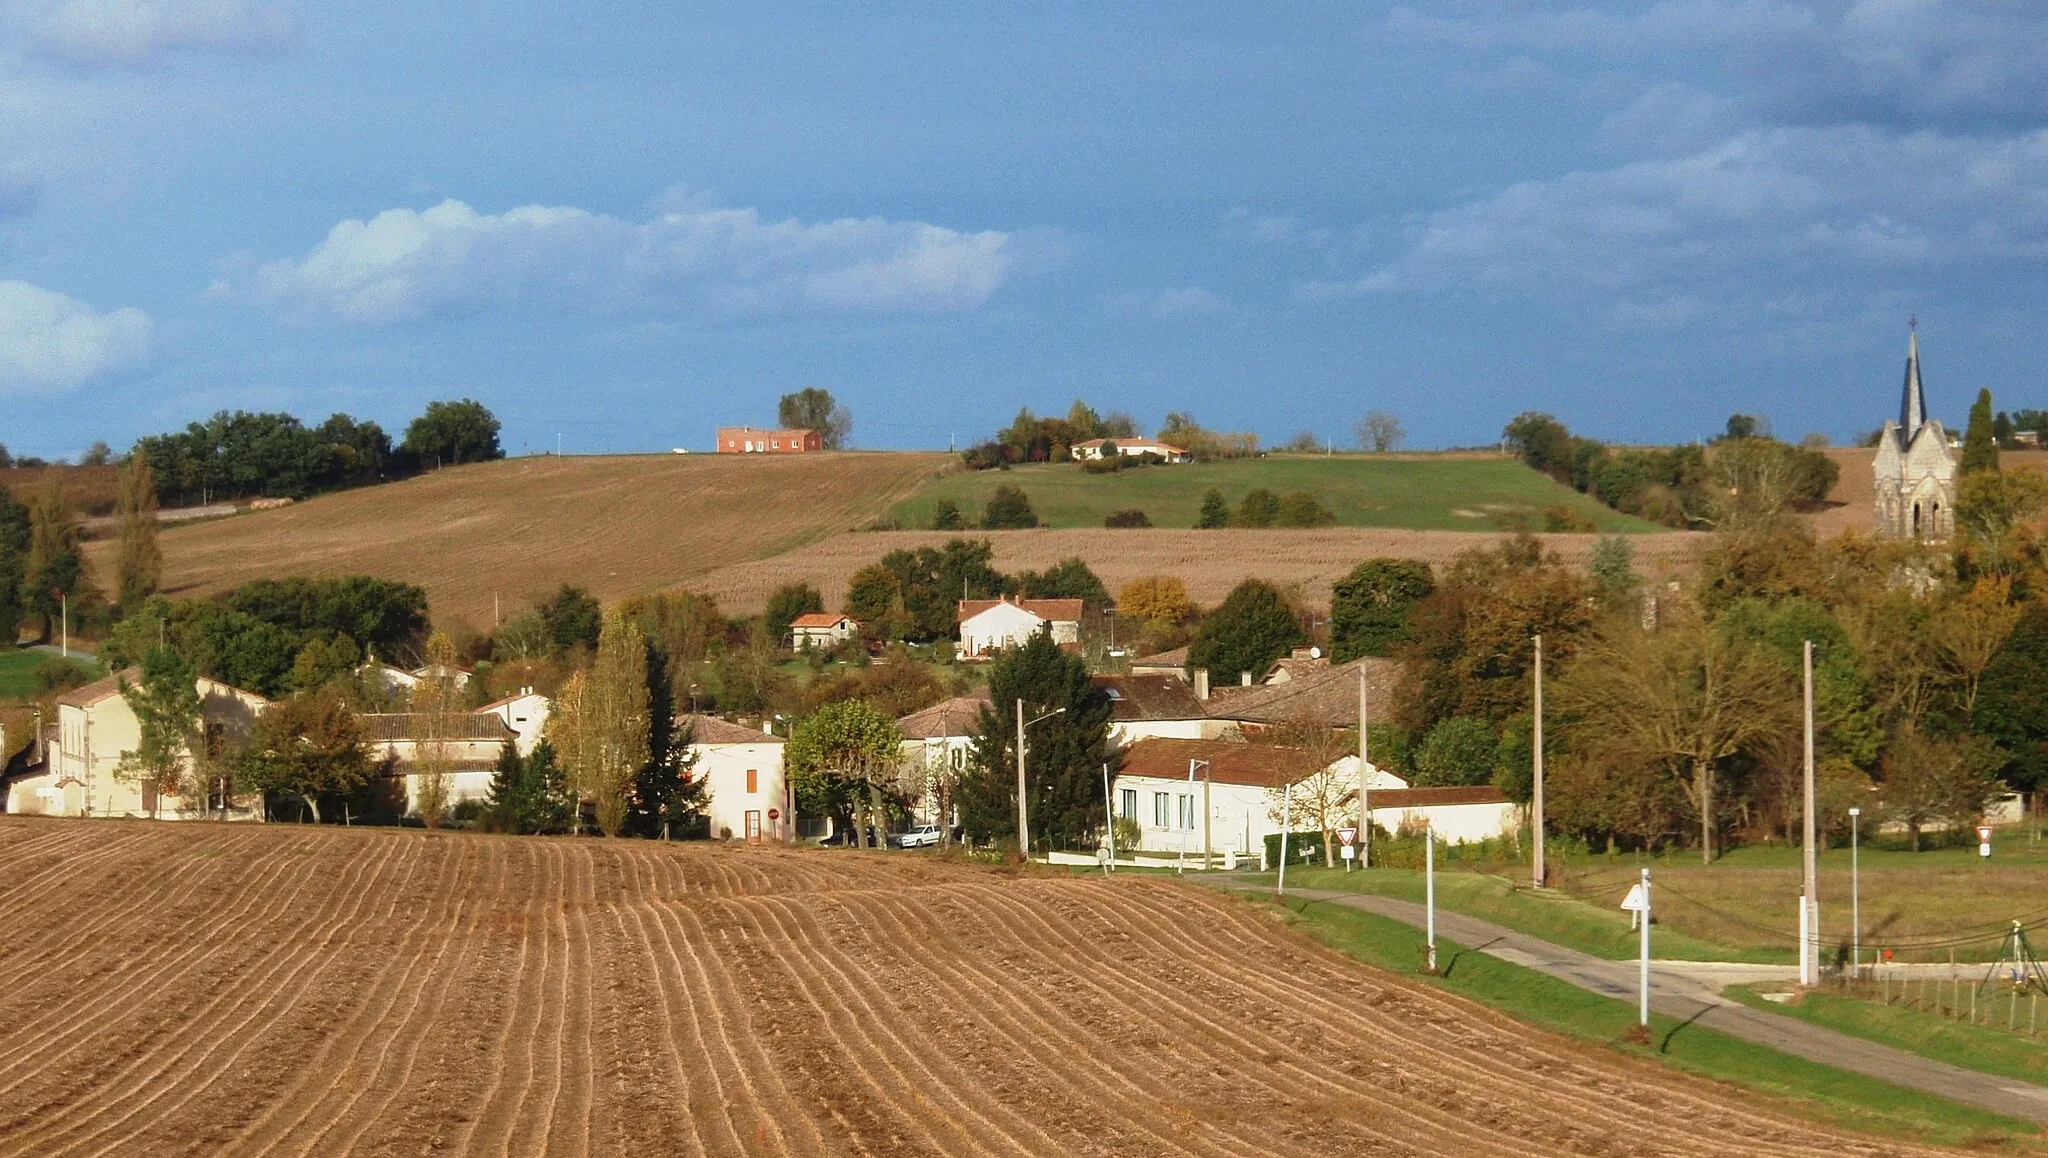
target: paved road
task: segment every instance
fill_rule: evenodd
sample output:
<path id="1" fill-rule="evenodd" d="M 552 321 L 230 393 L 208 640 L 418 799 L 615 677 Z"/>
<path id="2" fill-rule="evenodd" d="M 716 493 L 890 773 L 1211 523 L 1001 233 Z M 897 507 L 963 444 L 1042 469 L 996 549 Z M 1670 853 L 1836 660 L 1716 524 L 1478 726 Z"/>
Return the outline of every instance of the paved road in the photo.
<path id="1" fill-rule="evenodd" d="M 1722 966 L 1710 963 L 1652 961 L 1652 1008 L 1657 1013 L 1714 1029 L 1800 1057 L 2019 1118 L 2048 1123 L 2048 1088 L 1964 1069 L 1823 1028 L 1790 1017 L 1752 1009 L 1719 996 L 1722 985 L 1783 975 L 1779 967 Z M 1591 991 L 1633 1003 L 1637 996 L 1637 962 L 1602 959 L 1468 916 L 1438 910 L 1438 935 L 1489 955 L 1557 977 Z M 1422 905 L 1390 898 L 1346 892 L 1295 889 L 1289 897 L 1345 905 L 1424 928 L 1427 918 Z"/>

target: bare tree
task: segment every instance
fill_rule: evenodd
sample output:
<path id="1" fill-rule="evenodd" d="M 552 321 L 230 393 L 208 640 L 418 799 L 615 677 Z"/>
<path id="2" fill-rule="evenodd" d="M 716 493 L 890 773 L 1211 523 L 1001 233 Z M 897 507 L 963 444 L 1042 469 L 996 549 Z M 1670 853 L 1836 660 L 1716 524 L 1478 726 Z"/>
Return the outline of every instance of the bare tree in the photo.
<path id="1" fill-rule="evenodd" d="M 1609 746 L 1620 758 L 1661 762 L 1675 775 L 1699 819 L 1703 861 L 1712 863 L 1715 846 L 1714 802 L 1719 769 L 1723 761 L 1794 723 L 1791 707 L 1798 699 L 1781 666 L 1759 644 L 1727 634 L 1701 619 L 1695 608 L 1681 607 L 1652 634 L 1625 622 L 1614 625 L 1585 647 L 1559 686 L 1559 707 L 1599 723 L 1597 745 Z"/>
<path id="2" fill-rule="evenodd" d="M 1354 431 L 1360 448 L 1376 453 L 1387 453 L 1397 449 L 1405 439 L 1405 430 L 1399 418 L 1391 412 L 1371 409 L 1356 425 Z"/>
<path id="3" fill-rule="evenodd" d="M 1326 867 L 1335 867 L 1334 833 L 1352 821 L 1356 811 L 1349 802 L 1359 788 L 1355 777 L 1335 766 L 1356 748 L 1355 733 L 1336 729 L 1311 715 L 1294 718 L 1268 734 L 1275 746 L 1279 773 L 1268 789 L 1268 810 L 1274 822 L 1291 819 L 1295 825 L 1310 824 L 1322 833 Z"/>

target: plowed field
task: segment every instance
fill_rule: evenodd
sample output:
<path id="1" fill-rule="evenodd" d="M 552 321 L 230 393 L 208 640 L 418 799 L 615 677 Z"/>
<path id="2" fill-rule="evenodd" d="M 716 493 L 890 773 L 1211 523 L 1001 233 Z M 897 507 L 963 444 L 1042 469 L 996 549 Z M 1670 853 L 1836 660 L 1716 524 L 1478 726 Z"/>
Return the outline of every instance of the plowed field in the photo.
<path id="1" fill-rule="evenodd" d="M 1100 1155 L 1896 1153 L 1903 1148 L 1830 1134 L 1748 1107 L 1720 1088 L 1546 1036 L 1439 992 L 1352 963 L 1306 942 L 1243 903 L 1153 879 L 1020 878 L 908 856 L 272 827 L 183 826 L 0 819 L 0 1154 L 759 1154 Z"/>

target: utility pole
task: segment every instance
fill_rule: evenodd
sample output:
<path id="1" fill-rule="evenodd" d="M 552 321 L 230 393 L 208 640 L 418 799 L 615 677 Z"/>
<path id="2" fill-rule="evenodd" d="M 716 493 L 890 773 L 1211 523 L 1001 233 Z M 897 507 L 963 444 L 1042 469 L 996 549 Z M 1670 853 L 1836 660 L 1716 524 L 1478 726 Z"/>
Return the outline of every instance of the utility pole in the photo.
<path id="1" fill-rule="evenodd" d="M 1361 660 L 1359 667 L 1359 804 L 1358 828 L 1360 843 L 1360 865 L 1361 869 L 1370 867 L 1371 827 L 1371 815 L 1369 801 L 1369 781 L 1370 777 L 1368 688 L 1367 665 Z"/>
<path id="2" fill-rule="evenodd" d="M 1801 922 L 1800 979 L 1803 987 L 1818 984 L 1818 913 L 1813 712 L 1814 708 L 1813 672 L 1813 647 L 1811 639 L 1804 641 L 1802 652 L 1803 692 L 1803 791 L 1803 884 L 1801 902 Z"/>
<path id="3" fill-rule="evenodd" d="M 1427 971 L 1433 975 L 1437 972 L 1436 919 L 1434 900 L 1434 848 L 1433 825 L 1425 823 L 1425 838 L 1427 937 Z"/>
<path id="4" fill-rule="evenodd" d="M 1105 873 L 1113 872 L 1116 853 L 1114 838 L 1114 823 L 1115 817 L 1112 803 L 1111 780 L 1106 762 L 1101 765 L 1105 800 L 1106 820 L 1105 828 L 1109 857 L 1105 867 Z"/>
<path id="5" fill-rule="evenodd" d="M 1276 896 L 1284 900 L 1286 869 L 1289 851 L 1288 846 L 1291 829 L 1291 790 L 1283 789 L 1283 826 L 1279 844 L 1280 860 L 1276 882 Z"/>
<path id="6" fill-rule="evenodd" d="M 1649 868 L 1642 868 L 1640 881 L 1641 897 L 1639 944 L 1639 1025 L 1644 1031 L 1648 1030 L 1650 1007 L 1650 930 L 1652 910 L 1651 905 L 1651 877 Z"/>
<path id="7" fill-rule="evenodd" d="M 1532 865 L 1534 886 L 1540 889 L 1547 885 L 1544 839 L 1544 749 L 1543 726 L 1543 654 L 1541 633 L 1534 635 L 1534 692 L 1532 827 L 1533 850 Z"/>
<path id="8" fill-rule="evenodd" d="M 1016 701 L 1017 806 L 1018 844 L 1021 858 L 1026 861 L 1030 859 L 1027 817 L 1025 720 L 1021 694 Z"/>
<path id="9" fill-rule="evenodd" d="M 1850 807 L 1849 814 L 1852 824 L 1852 977 L 1860 978 L 1860 875 L 1858 859 L 1858 851 L 1861 807 Z"/>
<path id="10" fill-rule="evenodd" d="M 1212 768 L 1209 761 L 1201 761 L 1203 772 L 1203 831 L 1204 845 L 1203 868 L 1205 872 L 1212 870 L 1212 848 L 1211 831 L 1213 816 L 1211 801 Z"/>

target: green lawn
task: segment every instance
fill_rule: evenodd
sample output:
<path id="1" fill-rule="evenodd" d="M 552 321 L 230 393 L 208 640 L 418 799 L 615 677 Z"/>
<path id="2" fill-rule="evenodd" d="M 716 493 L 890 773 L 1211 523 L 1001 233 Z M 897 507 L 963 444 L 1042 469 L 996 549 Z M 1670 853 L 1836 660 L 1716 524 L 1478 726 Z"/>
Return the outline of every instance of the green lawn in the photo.
<path id="1" fill-rule="evenodd" d="M 893 509 L 892 516 L 905 529 L 930 526 L 938 501 L 951 498 L 973 522 L 997 485 L 1014 484 L 1024 489 L 1043 525 L 1058 528 L 1101 527 L 1109 512 L 1141 508 L 1157 527 L 1192 527 L 1206 489 L 1218 488 L 1233 505 L 1247 493 L 1262 486 L 1278 494 L 1304 489 L 1332 511 L 1339 526 L 1478 531 L 1497 530 L 1518 516 L 1540 531 L 1544 507 L 1568 507 L 1602 530 L 1646 532 L 1661 529 L 1642 520 L 1622 515 L 1509 459 L 1459 456 L 1278 456 L 1132 469 L 1112 474 L 1088 474 L 1073 462 L 950 474 L 929 482 Z"/>
<path id="2" fill-rule="evenodd" d="M 1480 872 L 1447 870 L 1440 866 L 1437 875 L 1437 902 L 1444 910 L 1473 916 L 1565 947 L 1612 960 L 1634 959 L 1639 943 L 1627 913 L 1555 890 L 1535 891 L 1524 880 Z M 1426 889 L 1422 871 L 1386 868 L 1347 873 L 1340 870 L 1289 868 L 1289 887 L 1363 892 L 1422 903 Z M 1653 927 L 1653 955 L 1663 959 L 1746 961 L 1782 964 L 1796 960 L 1793 952 L 1768 946 L 1734 945 L 1699 939 L 1662 922 Z"/>
<path id="3" fill-rule="evenodd" d="M 1653 1015 L 1650 1046 L 1627 1045 L 1623 1037 L 1635 1023 L 1634 1004 L 1597 995 L 1555 978 L 1492 958 L 1439 937 L 1439 957 L 1445 976 L 1423 979 L 1545 1030 L 1659 1061 L 1694 1074 L 1774 1097 L 1787 1112 L 1832 1126 L 1924 1142 L 2033 1153 L 2042 1150 L 2040 1133 L 2033 1125 L 1780 1053 L 1709 1029 Z M 1295 902 L 1289 904 L 1296 927 L 1352 957 L 1393 972 L 1414 975 L 1423 950 L 1422 932 L 1404 924 L 1341 906 Z"/>
<path id="4" fill-rule="evenodd" d="M 44 662 L 62 660 L 49 653 L 24 649 L 0 650 L 0 702 L 30 700 L 38 694 L 36 671 Z M 89 679 L 98 678 L 102 671 L 93 657 L 74 654 L 73 661 Z"/>
<path id="5" fill-rule="evenodd" d="M 1990 1018 L 1994 1025 L 1975 1025 L 1936 1013 L 1878 1001 L 1874 990 L 1870 999 L 1817 990 L 1788 1003 L 1767 1002 L 1758 995 L 1760 991 L 1783 991 L 1783 986 L 1733 986 L 1725 994 L 1753 1007 L 1788 1016 L 1964 1068 L 2038 1084 L 2048 1083 L 2048 1051 L 2039 1040 L 2005 1028 L 2009 1020 L 2024 1030 L 2031 1012 L 2027 997 L 2012 1003 L 2005 992 L 1992 1001 L 1981 993 L 1982 1016 Z M 1974 969 L 1965 980 L 1963 995 L 1967 999 L 1970 981 L 1982 980 L 1982 969 Z M 1899 1002 L 1901 993 L 1894 986 L 1892 999 Z"/>

